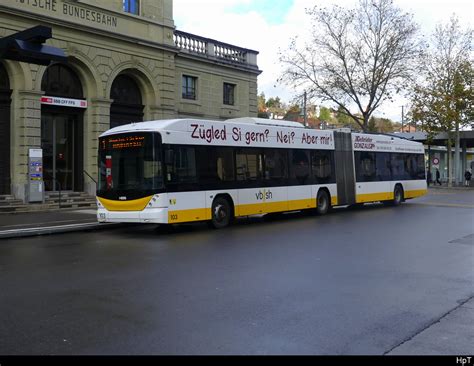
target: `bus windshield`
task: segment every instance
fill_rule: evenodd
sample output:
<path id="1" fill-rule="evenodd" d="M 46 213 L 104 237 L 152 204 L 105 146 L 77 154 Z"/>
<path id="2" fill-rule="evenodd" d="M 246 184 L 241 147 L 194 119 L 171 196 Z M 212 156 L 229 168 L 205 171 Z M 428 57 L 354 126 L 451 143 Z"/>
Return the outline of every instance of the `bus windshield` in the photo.
<path id="1" fill-rule="evenodd" d="M 121 196 L 126 196 L 128 200 L 154 194 L 157 191 L 163 188 L 163 177 L 160 148 L 161 140 L 159 133 L 128 133 L 102 137 L 99 141 L 99 171 L 98 196 L 110 199 L 120 199 Z"/>

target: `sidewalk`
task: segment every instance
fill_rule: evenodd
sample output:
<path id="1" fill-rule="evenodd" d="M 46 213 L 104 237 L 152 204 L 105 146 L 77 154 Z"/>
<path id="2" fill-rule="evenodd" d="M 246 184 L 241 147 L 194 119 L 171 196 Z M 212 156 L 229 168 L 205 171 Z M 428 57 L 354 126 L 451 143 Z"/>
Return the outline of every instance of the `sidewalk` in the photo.
<path id="1" fill-rule="evenodd" d="M 96 210 L 92 209 L 84 209 L 82 210 L 69 210 L 38 212 L 16 213 L 6 213 L 0 214 L 0 239 L 41 235 L 66 232 L 93 230 L 108 228 L 121 225 L 120 223 L 98 223 L 96 216 Z"/>
<path id="2" fill-rule="evenodd" d="M 428 188 L 431 189 L 442 189 L 447 190 L 468 191 L 473 190 L 474 192 L 474 181 L 470 186 L 458 185 L 459 186 L 452 185 L 450 188 L 445 181 L 442 185 L 434 184 L 435 183 L 431 182 Z"/>
<path id="3" fill-rule="evenodd" d="M 474 298 L 472 297 L 465 301 L 461 302 L 459 306 L 445 314 L 409 339 L 394 347 L 387 355 L 454 355 L 458 356 L 465 355 L 471 355 L 474 348 L 474 332 L 472 326 L 474 323 Z"/>

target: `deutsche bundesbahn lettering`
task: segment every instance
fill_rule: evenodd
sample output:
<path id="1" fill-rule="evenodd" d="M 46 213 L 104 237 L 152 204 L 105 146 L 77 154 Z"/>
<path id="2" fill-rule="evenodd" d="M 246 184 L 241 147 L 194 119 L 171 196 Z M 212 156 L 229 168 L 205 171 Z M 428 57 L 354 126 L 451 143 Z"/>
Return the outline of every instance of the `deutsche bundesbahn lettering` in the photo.
<path id="1" fill-rule="evenodd" d="M 118 23 L 117 17 L 93 10 L 83 8 L 73 4 L 66 3 L 62 3 L 62 6 L 58 4 L 59 0 L 15 0 L 20 4 L 45 10 L 58 13 L 59 12 L 65 15 L 82 20 L 88 21 L 92 23 L 100 24 L 116 28 Z"/>

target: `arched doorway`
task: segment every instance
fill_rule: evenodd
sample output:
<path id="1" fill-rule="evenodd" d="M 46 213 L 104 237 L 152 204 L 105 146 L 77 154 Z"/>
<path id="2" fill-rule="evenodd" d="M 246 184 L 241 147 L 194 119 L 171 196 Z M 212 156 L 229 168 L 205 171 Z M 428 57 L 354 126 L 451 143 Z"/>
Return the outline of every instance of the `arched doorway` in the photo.
<path id="1" fill-rule="evenodd" d="M 10 167 L 10 116 L 11 94 L 9 79 L 8 74 L 2 63 L 0 63 L 0 194 L 11 194 L 10 182 L 11 184 Z"/>
<path id="2" fill-rule="evenodd" d="M 41 87 L 45 94 L 42 98 L 41 121 L 41 146 L 43 150 L 43 160 L 45 191 L 51 191 L 63 190 L 70 191 L 81 191 L 83 187 L 83 109 L 86 104 L 81 83 L 75 72 L 68 66 L 61 64 L 54 64 L 47 68 L 43 76 Z"/>
<path id="3" fill-rule="evenodd" d="M 110 97 L 113 101 L 110 113 L 110 126 L 111 128 L 126 124 L 133 122 L 139 122 L 143 121 L 143 111 L 144 107 L 142 104 L 142 96 L 139 87 L 133 78 L 125 74 L 121 74 L 117 76 L 112 84 Z"/>

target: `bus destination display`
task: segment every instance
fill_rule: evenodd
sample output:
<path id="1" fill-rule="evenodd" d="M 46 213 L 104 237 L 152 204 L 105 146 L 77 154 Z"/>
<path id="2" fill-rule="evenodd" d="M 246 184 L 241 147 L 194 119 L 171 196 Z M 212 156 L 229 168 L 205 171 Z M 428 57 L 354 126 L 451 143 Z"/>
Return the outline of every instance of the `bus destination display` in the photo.
<path id="1" fill-rule="evenodd" d="M 145 136 L 138 136 L 134 136 L 112 137 L 113 138 L 104 139 L 102 142 L 102 149 L 113 150 L 118 150 L 134 148 L 140 148 L 144 146 Z"/>

